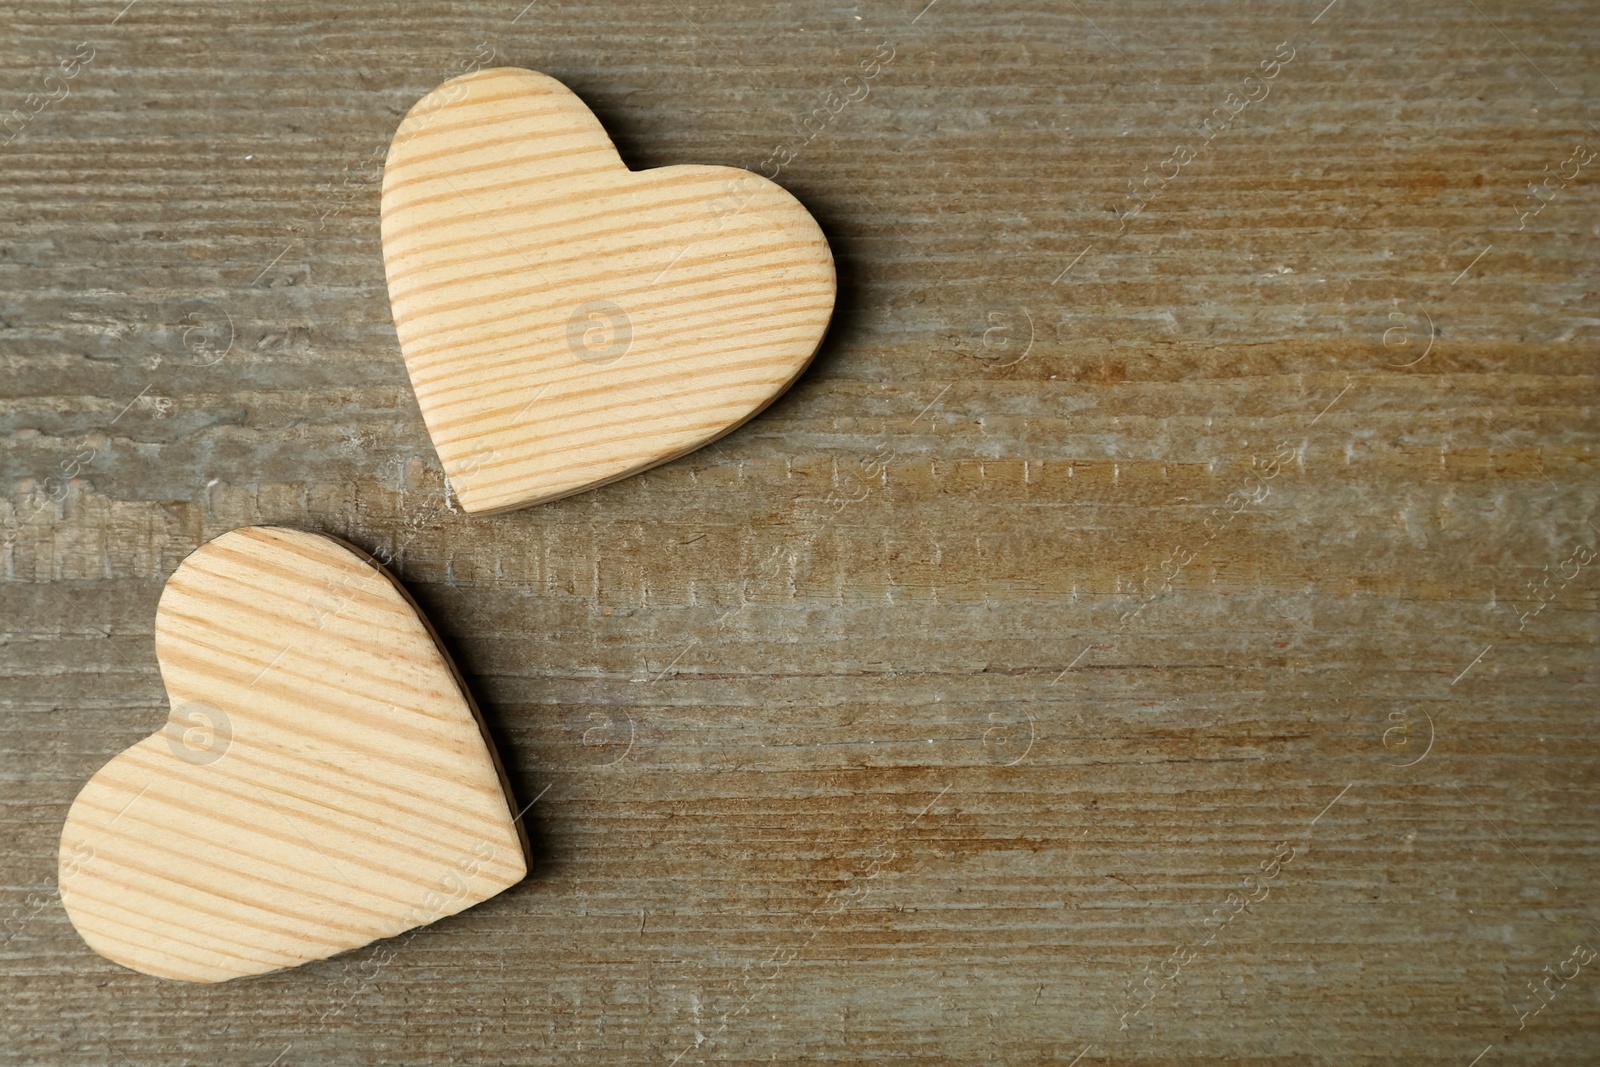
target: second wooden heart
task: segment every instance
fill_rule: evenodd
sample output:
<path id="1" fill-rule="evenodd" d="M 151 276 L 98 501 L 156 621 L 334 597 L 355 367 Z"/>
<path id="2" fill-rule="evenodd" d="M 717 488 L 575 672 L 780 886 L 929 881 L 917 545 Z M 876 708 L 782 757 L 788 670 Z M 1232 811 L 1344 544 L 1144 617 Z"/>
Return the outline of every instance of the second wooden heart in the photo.
<path id="1" fill-rule="evenodd" d="M 71 806 L 62 832 L 58 878 L 64 910 L 91 948 L 120 964 L 152 975 L 210 983 L 290 967 L 345 951 L 461 911 L 515 884 L 526 874 L 526 836 L 513 814 L 503 772 L 475 707 L 434 634 L 404 590 L 370 558 L 328 537 L 282 528 L 254 527 L 230 532 L 201 546 L 178 566 L 162 593 L 155 620 L 155 650 L 172 708 L 166 727 L 117 754 L 88 781 Z"/>
<path id="2" fill-rule="evenodd" d="M 555 499 L 647 469 L 712 441 L 754 416 L 794 381 L 816 352 L 835 306 L 835 275 L 827 241 L 807 210 L 781 187 L 749 171 L 719 166 L 686 165 L 629 171 L 589 107 L 560 82 L 533 71 L 501 67 L 452 79 L 422 99 L 402 121 L 387 155 L 380 230 L 397 335 L 424 419 L 451 484 L 466 511 L 492 512 Z"/>

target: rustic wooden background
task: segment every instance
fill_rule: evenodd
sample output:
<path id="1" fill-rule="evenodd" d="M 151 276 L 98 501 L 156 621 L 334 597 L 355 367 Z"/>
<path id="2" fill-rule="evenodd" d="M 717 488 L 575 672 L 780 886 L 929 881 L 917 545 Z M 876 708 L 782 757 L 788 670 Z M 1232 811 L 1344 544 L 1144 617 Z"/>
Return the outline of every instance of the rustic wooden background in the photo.
<path id="1" fill-rule="evenodd" d="M 0 335 L 5 540 L 0 681 L 0 1059 L 45 1064 L 708 1063 L 712 1062 L 1578 1064 L 1600 1056 L 1600 848 L 1597 838 L 1596 483 L 1600 141 L 1594 5 L 1481 0 L 1141 3 L 882 0 L 869 4 L 308 3 L 90 2 L 13 4 L 0 27 Z M 166 718 L 150 628 L 164 576 L 205 538 L 263 521 L 328 531 L 386 556 L 429 613 L 486 709 L 537 843 L 535 873 L 498 899 L 391 943 L 261 979 L 197 988 L 144 977 L 99 959 L 72 931 L 56 898 L 56 843 L 70 799 L 95 768 Z M 839 313 L 815 365 L 775 407 L 714 447 L 604 489 L 506 516 L 470 519 L 452 507 L 396 350 L 378 244 L 378 166 L 407 106 L 453 73 L 499 64 L 558 76 L 593 105 L 631 166 L 788 160 L 780 175 L 828 231 L 841 274 Z"/>

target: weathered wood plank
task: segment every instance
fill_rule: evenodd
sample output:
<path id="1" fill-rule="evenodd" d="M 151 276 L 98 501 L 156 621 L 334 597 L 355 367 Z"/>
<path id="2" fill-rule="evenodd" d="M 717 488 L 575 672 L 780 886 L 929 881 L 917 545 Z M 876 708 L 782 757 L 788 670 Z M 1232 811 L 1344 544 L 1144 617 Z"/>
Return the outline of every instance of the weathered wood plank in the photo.
<path id="1" fill-rule="evenodd" d="M 0 26 L 0 142 L 0 397 L 5 641 L 0 646 L 0 909 L 5 1059 L 16 1062 L 674 1062 L 901 1059 L 933 1063 L 1582 1063 L 1600 1048 L 1592 965 L 1543 1003 L 1530 989 L 1583 943 L 1596 947 L 1596 570 L 1573 553 L 1596 545 L 1595 168 L 1529 193 L 1595 141 L 1596 24 L 1586 4 L 1133 4 L 631 5 L 233 5 L 117 2 L 25 5 Z M 480 698 L 537 841 L 534 875 L 497 899 L 395 942 L 277 976 L 197 990 L 121 971 L 78 941 L 54 896 L 55 843 L 70 800 L 89 774 L 167 715 L 150 638 L 162 579 L 206 537 L 263 521 L 326 530 L 394 562 Z M 407 382 L 384 294 L 375 163 L 409 105 L 473 63 L 527 66 L 557 76 L 590 103 L 631 167 L 787 161 L 778 178 L 824 226 L 839 268 L 840 310 L 812 369 L 763 416 L 710 448 L 592 493 L 485 520 L 454 508 Z M 1214 932 L 1204 924 L 1285 845 L 1262 898 Z M 882 41 L 895 50 L 863 100 L 829 104 Z M 6 115 L 67 89 L 16 130 Z"/>

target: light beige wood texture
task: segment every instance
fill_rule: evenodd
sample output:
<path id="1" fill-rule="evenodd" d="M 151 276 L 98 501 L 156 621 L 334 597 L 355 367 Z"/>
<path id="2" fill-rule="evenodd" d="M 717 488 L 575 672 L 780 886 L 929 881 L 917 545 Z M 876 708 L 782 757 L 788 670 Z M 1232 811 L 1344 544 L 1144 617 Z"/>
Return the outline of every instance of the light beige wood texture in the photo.
<path id="1" fill-rule="evenodd" d="M 780 187 L 749 171 L 719 166 L 673 166 L 630 172 L 588 106 L 558 81 L 531 71 L 500 67 L 454 78 L 423 98 L 402 121 L 385 162 L 381 236 L 396 330 L 423 416 L 450 481 L 468 512 L 503 510 L 557 498 L 649 468 L 714 440 L 751 418 L 786 389 L 810 361 L 833 313 L 836 280 L 827 241 L 808 211 Z"/>
<path id="2" fill-rule="evenodd" d="M 523 878 L 527 847 L 508 807 L 509 789 L 473 704 L 434 635 L 405 592 L 375 562 L 331 538 L 283 528 L 252 527 L 218 536 L 185 559 L 162 593 L 156 619 L 156 651 L 174 711 L 166 727 L 115 757 L 89 780 L 70 808 L 61 837 L 59 884 L 67 914 L 89 945 L 109 959 L 151 975 L 209 983 L 291 967 L 351 949 L 480 903 Z"/>

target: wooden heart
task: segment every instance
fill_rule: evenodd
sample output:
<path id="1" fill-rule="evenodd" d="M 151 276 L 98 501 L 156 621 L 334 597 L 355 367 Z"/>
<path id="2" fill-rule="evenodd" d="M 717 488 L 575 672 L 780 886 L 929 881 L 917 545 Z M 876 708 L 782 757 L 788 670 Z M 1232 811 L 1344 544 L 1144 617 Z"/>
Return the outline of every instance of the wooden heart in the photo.
<path id="1" fill-rule="evenodd" d="M 173 710 L 165 728 L 120 753 L 92 776 L 71 805 L 62 834 L 58 878 L 66 913 L 90 947 L 113 961 L 150 975 L 209 983 L 296 966 L 459 912 L 517 883 L 526 874 L 526 838 L 510 809 L 510 790 L 474 704 L 429 626 L 404 590 L 372 559 L 331 538 L 283 528 L 251 527 L 224 534 L 187 556 L 165 585 L 154 622 L 156 654 Z"/>
<path id="2" fill-rule="evenodd" d="M 833 262 L 822 231 L 798 200 L 767 179 L 737 168 L 682 165 L 630 172 L 589 108 L 559 81 L 532 71 L 500 67 L 454 78 L 423 98 L 402 121 L 389 150 L 383 178 L 381 232 L 397 336 L 419 404 L 448 478 L 466 511 L 488 513 L 555 499 L 647 469 L 713 441 L 755 415 L 793 382 L 812 358 L 829 322 L 836 294 Z"/>

